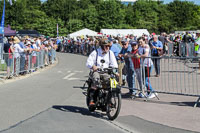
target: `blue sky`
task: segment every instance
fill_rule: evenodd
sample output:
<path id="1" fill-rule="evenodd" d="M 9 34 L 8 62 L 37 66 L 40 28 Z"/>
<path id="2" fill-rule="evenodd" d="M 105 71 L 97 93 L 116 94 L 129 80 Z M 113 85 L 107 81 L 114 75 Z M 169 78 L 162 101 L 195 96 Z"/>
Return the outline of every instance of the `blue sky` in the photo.
<path id="1" fill-rule="evenodd" d="M 196 4 L 200 5 L 200 0 L 181 0 L 184 1 L 192 1 Z M 164 0 L 164 3 L 168 3 L 174 1 L 172 0 Z M 43 1 L 47 1 L 45 0 L 40 0 Z"/>
<path id="2" fill-rule="evenodd" d="M 184 1 L 191 1 L 195 3 L 196 4 L 200 5 L 200 0 L 181 0 Z M 174 1 L 172 0 L 164 0 L 165 3 L 168 3 Z"/>

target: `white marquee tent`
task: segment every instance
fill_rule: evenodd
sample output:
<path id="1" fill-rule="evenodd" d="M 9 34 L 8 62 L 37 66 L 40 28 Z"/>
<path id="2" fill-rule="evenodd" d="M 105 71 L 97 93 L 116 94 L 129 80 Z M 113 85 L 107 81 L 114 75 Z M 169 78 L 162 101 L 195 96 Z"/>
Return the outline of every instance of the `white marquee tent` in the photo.
<path id="1" fill-rule="evenodd" d="M 104 35 L 111 35 L 115 36 L 120 35 L 125 36 L 129 34 L 129 35 L 132 34 L 135 36 L 139 36 L 138 37 L 143 35 L 144 34 L 149 35 L 149 33 L 147 29 L 101 29 L 101 33 Z"/>
<path id="2" fill-rule="evenodd" d="M 89 29 L 85 28 L 85 29 L 80 30 L 76 32 L 72 33 L 68 35 L 68 38 L 71 38 L 80 36 L 84 36 L 85 38 L 86 35 L 91 36 L 99 36 L 98 33 Z"/>

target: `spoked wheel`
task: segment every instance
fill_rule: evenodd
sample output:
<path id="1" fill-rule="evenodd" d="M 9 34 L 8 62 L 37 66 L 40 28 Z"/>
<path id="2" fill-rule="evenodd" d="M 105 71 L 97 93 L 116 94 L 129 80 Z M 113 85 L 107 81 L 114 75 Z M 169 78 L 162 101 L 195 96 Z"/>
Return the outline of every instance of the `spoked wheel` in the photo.
<path id="1" fill-rule="evenodd" d="M 86 99 L 86 103 L 90 112 L 94 112 L 96 108 L 95 106 L 90 107 L 89 105 L 90 101 L 90 89 L 88 87 Z"/>
<path id="2" fill-rule="evenodd" d="M 119 114 L 121 107 L 121 94 L 119 93 L 110 93 L 108 97 L 107 107 L 107 111 L 106 112 L 109 119 L 109 120 L 113 120 L 116 119 Z"/>

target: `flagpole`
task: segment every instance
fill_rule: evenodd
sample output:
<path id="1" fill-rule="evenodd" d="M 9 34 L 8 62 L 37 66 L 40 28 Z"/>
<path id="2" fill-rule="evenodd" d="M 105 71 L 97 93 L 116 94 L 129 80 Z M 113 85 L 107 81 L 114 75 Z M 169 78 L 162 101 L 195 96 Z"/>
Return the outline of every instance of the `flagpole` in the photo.
<path id="1" fill-rule="evenodd" d="M 5 0 L 4 0 L 4 4 L 2 16 L 0 28 L 0 34 L 2 34 L 2 42 L 0 42 L 2 45 L 0 47 L 1 48 L 0 51 L 1 52 L 0 55 L 1 56 L 0 59 L 3 59 L 3 54 L 4 40 L 3 42 L 4 38 L 4 28 L 5 14 Z"/>

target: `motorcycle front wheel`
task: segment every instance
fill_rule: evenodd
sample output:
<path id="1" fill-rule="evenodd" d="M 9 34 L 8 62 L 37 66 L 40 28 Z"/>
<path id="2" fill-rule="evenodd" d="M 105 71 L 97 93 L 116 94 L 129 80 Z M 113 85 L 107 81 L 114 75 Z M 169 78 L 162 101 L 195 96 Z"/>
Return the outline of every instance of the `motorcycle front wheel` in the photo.
<path id="1" fill-rule="evenodd" d="M 106 113 L 108 117 L 109 120 L 113 120 L 116 119 L 119 114 L 121 107 L 121 93 L 113 92 L 111 93 L 109 93 L 107 101 Z"/>

